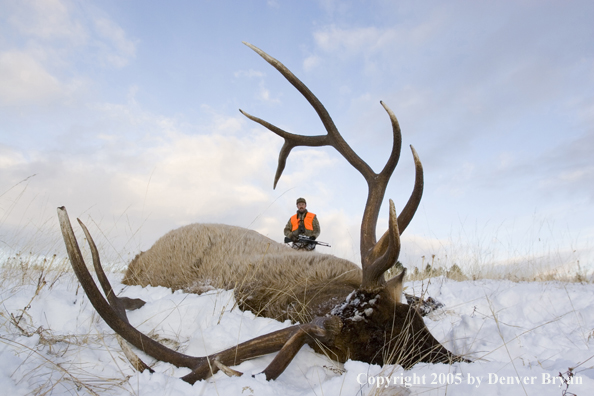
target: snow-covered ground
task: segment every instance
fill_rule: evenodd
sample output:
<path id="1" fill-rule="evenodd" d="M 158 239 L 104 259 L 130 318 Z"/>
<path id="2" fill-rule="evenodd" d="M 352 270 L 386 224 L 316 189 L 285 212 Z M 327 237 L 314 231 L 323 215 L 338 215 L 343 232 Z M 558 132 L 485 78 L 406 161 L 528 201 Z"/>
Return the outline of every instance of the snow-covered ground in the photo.
<path id="1" fill-rule="evenodd" d="M 124 357 L 112 331 L 96 313 L 71 273 L 46 272 L 42 278 L 33 277 L 29 282 L 5 270 L 0 292 L 0 394 L 7 395 L 49 394 L 54 395 L 90 394 L 113 395 L 258 395 L 417 395 L 562 395 L 565 390 L 581 396 L 594 393 L 594 285 L 559 283 L 517 283 L 488 280 L 457 282 L 441 278 L 407 284 L 406 292 L 418 295 L 423 291 L 446 305 L 424 319 L 432 333 L 451 351 L 470 357 L 475 362 L 450 365 L 436 364 L 419 364 L 407 372 L 396 366 L 379 367 L 352 360 L 342 365 L 314 352 L 306 345 L 277 381 L 266 381 L 259 373 L 273 359 L 272 355 L 248 361 L 234 368 L 244 373 L 242 377 L 228 377 L 221 373 L 208 380 L 189 385 L 178 379 L 189 371 L 143 357 L 157 372 L 153 374 L 135 372 Z M 122 295 L 143 298 L 147 303 L 143 308 L 129 313 L 130 321 L 141 331 L 190 355 L 209 354 L 246 340 L 290 325 L 240 311 L 235 307 L 232 291 L 215 291 L 199 296 L 158 288 L 124 287 L 118 282 L 122 274 L 109 274 L 115 289 L 123 289 Z M 561 383 L 560 373 L 568 380 L 570 367 L 574 375 L 569 385 Z"/>

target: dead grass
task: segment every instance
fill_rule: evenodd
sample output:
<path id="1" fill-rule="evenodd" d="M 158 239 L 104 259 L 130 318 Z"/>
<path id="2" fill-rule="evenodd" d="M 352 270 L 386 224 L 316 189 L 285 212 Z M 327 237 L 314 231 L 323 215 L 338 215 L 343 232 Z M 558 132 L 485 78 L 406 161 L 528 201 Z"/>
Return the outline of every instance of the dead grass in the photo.
<path id="1" fill-rule="evenodd" d="M 554 268 L 544 266 L 540 267 L 533 265 L 528 266 L 520 264 L 502 266 L 490 265 L 474 266 L 469 268 L 463 269 L 455 263 L 448 267 L 438 264 L 433 255 L 431 261 L 426 263 L 423 256 L 420 267 L 409 268 L 406 277 L 406 281 L 421 281 L 430 279 L 436 277 L 444 277 L 456 281 L 461 281 L 485 279 L 500 280 L 508 280 L 514 282 L 542 282 L 557 281 L 571 283 L 594 283 L 594 272 L 588 272 L 582 269 L 578 261 L 576 270 L 569 272 L 566 266 L 562 266 Z M 400 273 L 404 267 L 399 261 L 398 263 L 386 272 L 386 279 L 390 279 Z"/>
<path id="2" fill-rule="evenodd" d="M 81 357 L 89 350 L 96 350 L 99 345 L 106 350 L 118 367 L 126 365 L 120 348 L 114 347 L 114 335 L 98 334 L 95 327 L 98 317 L 90 321 L 87 332 L 80 334 L 63 334 L 37 322 L 30 313 L 32 308 L 39 303 L 45 293 L 61 282 L 75 288 L 74 293 L 78 293 L 78 283 L 67 259 L 55 256 L 45 257 L 30 255 L 15 254 L 0 263 L 0 342 L 3 359 L 9 359 L 13 356 L 21 362 L 9 375 L 17 387 L 24 383 L 31 395 L 42 396 L 56 393 L 98 395 L 106 393 L 121 394 L 123 390 L 132 395 L 128 382 L 130 370 L 120 371 L 121 375 L 110 377 L 104 376 L 98 365 L 85 362 Z M 17 295 L 29 295 L 20 308 L 7 308 L 6 302 Z"/>

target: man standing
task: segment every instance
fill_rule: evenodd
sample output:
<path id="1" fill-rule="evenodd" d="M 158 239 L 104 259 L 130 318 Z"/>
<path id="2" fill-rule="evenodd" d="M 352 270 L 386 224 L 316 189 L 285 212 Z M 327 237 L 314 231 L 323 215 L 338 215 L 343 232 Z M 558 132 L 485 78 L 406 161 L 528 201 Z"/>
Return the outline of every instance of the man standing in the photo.
<path id="1" fill-rule="evenodd" d="M 293 241 L 293 248 L 298 249 L 315 250 L 315 243 L 299 242 L 299 235 L 303 235 L 314 241 L 320 235 L 320 226 L 317 217 L 314 213 L 308 212 L 306 208 L 307 204 L 305 198 L 298 198 L 296 202 L 297 208 L 297 213 L 290 218 L 284 230 L 284 235 Z"/>

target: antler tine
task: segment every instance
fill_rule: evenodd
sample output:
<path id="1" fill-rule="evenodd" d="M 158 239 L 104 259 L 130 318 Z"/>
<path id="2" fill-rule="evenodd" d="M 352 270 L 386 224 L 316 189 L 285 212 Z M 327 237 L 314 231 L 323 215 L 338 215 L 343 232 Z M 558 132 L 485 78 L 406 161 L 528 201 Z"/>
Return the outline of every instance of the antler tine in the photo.
<path id="1" fill-rule="evenodd" d="M 363 277 L 361 287 L 364 289 L 371 288 L 384 282 L 383 276 L 384 272 L 390 268 L 396 261 L 399 255 L 401 246 L 400 241 L 400 235 L 394 202 L 390 199 L 389 202 L 390 209 L 389 220 L 389 227 L 386 233 L 388 241 L 388 246 L 384 249 L 379 243 L 375 245 L 370 254 L 374 259 L 363 272 Z"/>
<path id="2" fill-rule="evenodd" d="M 218 353 L 208 356 L 205 361 L 182 379 L 192 384 L 197 380 L 207 378 L 218 371 L 218 366 L 209 364 L 209 362 L 217 361 L 226 366 L 239 364 L 249 359 L 263 355 L 280 351 L 263 372 L 268 380 L 276 379 L 286 368 L 304 344 L 312 340 L 317 340 L 323 342 L 329 342 L 339 333 L 343 322 L 336 316 L 329 317 L 316 317 L 309 323 L 296 325 L 258 337 Z"/>
<path id="3" fill-rule="evenodd" d="M 391 109 L 381 100 L 380 103 L 388 114 L 392 125 L 393 133 L 393 145 L 392 149 L 391 154 L 384 168 L 379 175 L 386 175 L 389 179 L 394 170 L 398 163 L 400 156 L 401 151 L 402 139 L 401 130 L 397 118 Z"/>
<path id="4" fill-rule="evenodd" d="M 109 304 L 117 315 L 126 323 L 129 323 L 124 305 L 122 299 L 116 296 L 110 283 L 102 267 L 98 251 L 95 243 L 87 228 L 81 220 L 77 219 L 85 235 L 91 251 L 94 268 L 97 276 L 107 298 Z M 141 372 L 147 370 L 154 373 L 154 370 L 135 354 L 127 343 L 119 334 L 116 338 L 124 354 L 128 360 L 136 370 Z"/>
<path id="5" fill-rule="evenodd" d="M 277 169 L 275 176 L 273 188 L 276 188 L 277 183 L 280 178 L 285 167 L 288 156 L 293 148 L 297 146 L 306 146 L 315 147 L 319 146 L 330 145 L 328 135 L 308 136 L 297 135 L 287 132 L 276 126 L 266 121 L 251 115 L 240 109 L 240 112 L 249 119 L 265 127 L 285 140 L 284 144 L 280 151 Z"/>
<path id="6" fill-rule="evenodd" d="M 172 350 L 153 340 L 140 332 L 120 317 L 120 316 L 109 304 L 102 295 L 94 281 L 85 264 L 65 208 L 60 206 L 58 209 L 58 215 L 63 237 L 71 264 L 76 275 L 91 303 L 99 314 L 112 329 L 123 338 L 139 349 L 156 359 L 176 365 L 178 367 L 186 367 L 190 368 L 195 367 L 200 363 L 200 358 L 193 357 L 182 354 Z M 93 249 L 94 243 L 91 245 Z"/>
<path id="7" fill-rule="evenodd" d="M 81 220 L 77 219 L 85 235 L 91 251 L 93 263 L 97 277 L 103 289 L 108 302 L 121 319 L 128 323 L 129 323 L 125 309 L 119 298 L 115 294 L 111 285 L 102 267 L 96 245 L 87 228 Z"/>
<path id="8" fill-rule="evenodd" d="M 361 244 L 360 248 L 361 254 L 363 271 L 365 272 L 367 267 L 371 265 L 375 259 L 373 256 L 372 251 L 376 245 L 376 234 L 377 220 L 379 216 L 379 211 L 384 198 L 387 186 L 392 174 L 395 169 L 400 157 L 402 140 L 400 127 L 397 118 L 389 107 L 381 100 L 380 103 L 388 114 L 392 125 L 393 135 L 393 146 L 389 157 L 384 168 L 376 178 L 368 181 L 369 192 L 363 216 L 361 227 Z"/>
<path id="9" fill-rule="evenodd" d="M 302 325 L 285 344 L 274 359 L 263 372 L 266 376 L 267 380 L 276 379 L 286 368 L 304 344 L 311 340 L 315 340 L 323 342 L 332 341 L 340 331 L 343 325 L 342 321 L 336 316 L 331 316 L 327 317 L 317 317 L 310 323 Z"/>
<path id="10" fill-rule="evenodd" d="M 415 166 L 415 183 L 410 197 L 398 218 L 398 227 L 401 234 L 406 229 L 413 217 L 420 203 L 422 197 L 424 184 L 424 176 L 422 164 L 416 151 L 412 145 L 410 146 L 414 160 Z"/>
<path id="11" fill-rule="evenodd" d="M 420 203 L 422 197 L 424 182 L 424 176 L 422 164 L 414 147 L 410 146 L 412 152 L 415 164 L 415 182 L 412 193 L 403 210 L 398 217 L 398 228 L 400 235 L 401 235 L 410 223 Z M 389 230 L 387 230 L 379 240 L 375 246 L 371 255 L 370 253 L 370 260 L 373 261 L 387 249 L 389 238 Z"/>
<path id="12" fill-rule="evenodd" d="M 202 358 L 201 362 L 193 368 L 193 371 L 180 379 L 192 384 L 196 381 L 208 378 L 219 370 L 218 366 L 213 364 L 215 360 L 226 366 L 231 366 L 238 365 L 247 360 L 279 351 L 303 325 L 295 325 L 250 340 L 217 353 Z M 282 369 L 278 374 L 282 373 Z"/>

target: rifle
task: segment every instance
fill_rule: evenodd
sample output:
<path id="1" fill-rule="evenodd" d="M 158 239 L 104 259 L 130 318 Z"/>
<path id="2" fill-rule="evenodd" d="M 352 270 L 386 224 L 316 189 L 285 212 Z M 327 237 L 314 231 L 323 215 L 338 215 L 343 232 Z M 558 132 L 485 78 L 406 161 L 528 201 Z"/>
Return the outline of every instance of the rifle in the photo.
<path id="1" fill-rule="evenodd" d="M 314 240 L 304 235 L 299 235 L 297 241 L 292 241 L 289 237 L 285 237 L 284 241 L 285 243 L 296 242 L 300 242 L 305 243 L 318 245 L 322 246 L 331 247 L 328 243 Z"/>

